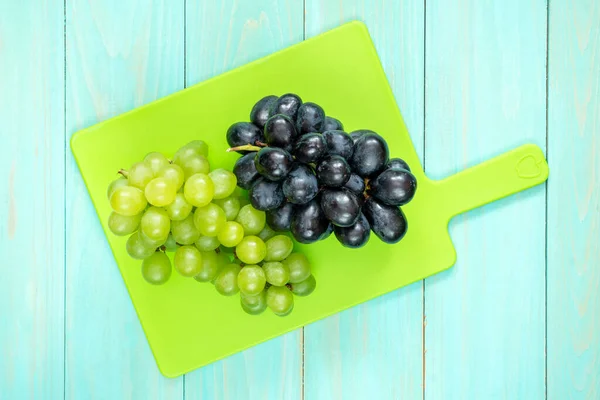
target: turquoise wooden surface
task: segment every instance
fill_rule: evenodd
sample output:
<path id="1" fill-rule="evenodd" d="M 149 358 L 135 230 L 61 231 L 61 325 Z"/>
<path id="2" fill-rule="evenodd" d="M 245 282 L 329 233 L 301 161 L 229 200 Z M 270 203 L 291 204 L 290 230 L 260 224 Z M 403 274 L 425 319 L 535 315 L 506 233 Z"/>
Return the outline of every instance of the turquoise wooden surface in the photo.
<path id="1" fill-rule="evenodd" d="M 366 0 L 277 0 L 208 2 L 199 0 L 138 0 L 124 3 L 114 0 L 20 1 L 0 0 L 0 177 L 0 239 L 4 271 L 0 278 L 0 399 L 40 398 L 309 399 L 399 399 L 507 398 L 594 399 L 600 398 L 600 167 L 598 144 L 600 137 L 600 3 L 596 0 L 507 1 L 495 2 L 432 0 L 425 2 Z M 163 378 L 157 370 L 66 143 L 73 131 L 160 97 L 352 19 L 366 21 L 411 134 L 430 177 L 443 177 L 529 140 L 546 149 L 551 171 L 548 184 L 458 217 L 450 225 L 459 258 L 455 268 L 173 380 Z"/>
<path id="2" fill-rule="evenodd" d="M 549 16 L 548 143 L 548 153 L 554 178 L 548 188 L 548 216 L 547 337 L 547 385 L 549 399 L 600 399 L 600 6 L 599 2 L 560 1 L 551 3 Z"/>
<path id="3" fill-rule="evenodd" d="M 482 399 L 502 398 L 537 399 L 545 397 L 545 188 L 540 186 L 455 218 L 449 225 L 458 256 L 455 267 L 427 280 L 425 286 L 425 398 Z M 492 4 L 468 0 L 459 8 L 452 0 L 431 1 L 427 2 L 426 59 L 426 133 L 425 164 L 428 175 L 440 178 L 519 145 L 531 142 L 545 149 L 546 135 L 545 109 L 546 3 L 540 0 L 528 2 L 509 0 Z"/>
<path id="4" fill-rule="evenodd" d="M 0 1 L 0 139 L 0 248 L 2 256 L 0 282 L 0 398 L 60 398 L 63 394 L 65 296 L 64 291 L 65 237 L 65 192 L 64 187 L 65 163 L 63 6 L 61 1 L 47 1 L 41 6 L 34 1 L 25 1 L 17 3 Z"/>

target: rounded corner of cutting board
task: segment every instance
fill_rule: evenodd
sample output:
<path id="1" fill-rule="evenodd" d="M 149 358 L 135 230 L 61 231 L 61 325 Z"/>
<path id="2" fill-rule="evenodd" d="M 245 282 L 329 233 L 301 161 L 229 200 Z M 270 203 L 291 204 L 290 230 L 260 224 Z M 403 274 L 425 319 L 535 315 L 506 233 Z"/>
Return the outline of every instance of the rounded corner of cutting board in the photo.
<path id="1" fill-rule="evenodd" d="M 355 27 L 358 29 L 359 29 L 368 35 L 369 33 L 366 23 L 360 20 L 353 20 L 349 22 L 348 21 L 347 25 Z"/>
<path id="2" fill-rule="evenodd" d="M 79 139 L 81 135 L 84 130 L 79 130 L 81 131 L 76 131 L 71 137 L 69 141 L 70 148 L 72 153 L 76 156 L 78 151 L 78 145 Z"/>
<path id="3" fill-rule="evenodd" d="M 170 368 L 172 367 L 165 367 L 162 362 L 160 362 L 155 356 L 155 361 L 158 369 L 161 374 L 162 375 L 166 378 L 171 379 L 175 379 L 185 374 L 186 373 L 178 370 L 172 369 Z"/>

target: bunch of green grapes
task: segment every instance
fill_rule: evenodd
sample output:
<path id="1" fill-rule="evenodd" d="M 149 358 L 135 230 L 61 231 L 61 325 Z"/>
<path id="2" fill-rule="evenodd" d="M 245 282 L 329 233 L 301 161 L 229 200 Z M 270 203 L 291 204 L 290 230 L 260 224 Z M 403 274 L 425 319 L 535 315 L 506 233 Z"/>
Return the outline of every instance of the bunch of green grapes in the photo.
<path id="1" fill-rule="evenodd" d="M 220 294 L 228 296 L 239 294 L 242 308 L 249 314 L 260 314 L 268 307 L 277 315 L 286 316 L 293 310 L 293 295 L 306 296 L 315 289 L 316 283 L 306 256 L 293 252 L 293 241 L 287 235 L 278 235 L 267 226 L 265 212 L 256 209 L 238 192 L 236 175 L 225 169 L 210 169 L 208 158 L 208 146 L 202 140 L 195 140 L 180 148 L 170 160 L 161 153 L 153 152 L 127 170 L 120 170 L 121 177 L 110 183 L 107 194 L 112 211 L 108 220 L 108 228 L 117 236 L 128 236 L 125 249 L 132 258 L 142 260 L 141 270 L 143 278 L 150 284 L 161 285 L 170 279 L 173 267 L 183 277 L 192 277 L 199 282 L 211 282 Z"/>

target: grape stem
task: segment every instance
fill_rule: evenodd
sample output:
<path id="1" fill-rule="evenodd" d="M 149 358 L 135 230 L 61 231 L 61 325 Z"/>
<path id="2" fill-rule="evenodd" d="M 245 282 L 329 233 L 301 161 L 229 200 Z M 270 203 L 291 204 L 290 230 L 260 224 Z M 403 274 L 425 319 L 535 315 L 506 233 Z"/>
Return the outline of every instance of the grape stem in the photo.
<path id="1" fill-rule="evenodd" d="M 127 170 L 123 169 L 121 169 L 117 172 L 126 178 L 128 178 L 128 174 L 129 174 Z"/>
<path id="2" fill-rule="evenodd" d="M 229 148 L 226 150 L 227 152 L 242 151 L 256 151 L 254 152 L 261 150 L 261 147 L 257 146 L 254 146 L 250 144 L 248 144 L 246 145 L 238 146 Z"/>
<path id="3" fill-rule="evenodd" d="M 255 140 L 255 145 L 261 147 L 268 147 L 268 144 L 265 143 L 257 140 L 256 142 Z"/>

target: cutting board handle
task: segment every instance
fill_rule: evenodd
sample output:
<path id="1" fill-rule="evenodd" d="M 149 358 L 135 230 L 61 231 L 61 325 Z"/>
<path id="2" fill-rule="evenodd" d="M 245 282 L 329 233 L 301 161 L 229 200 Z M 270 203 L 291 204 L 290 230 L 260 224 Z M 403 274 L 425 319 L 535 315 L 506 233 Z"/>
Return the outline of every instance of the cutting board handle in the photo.
<path id="1" fill-rule="evenodd" d="M 510 151 L 442 180 L 438 181 L 442 202 L 447 208 L 451 217 L 484 205 L 493 201 L 500 199 L 542 183 L 547 180 L 549 173 L 549 168 L 541 148 L 532 144 L 527 144 Z"/>

